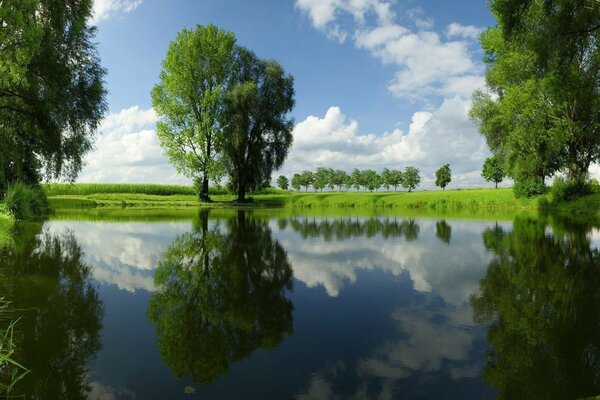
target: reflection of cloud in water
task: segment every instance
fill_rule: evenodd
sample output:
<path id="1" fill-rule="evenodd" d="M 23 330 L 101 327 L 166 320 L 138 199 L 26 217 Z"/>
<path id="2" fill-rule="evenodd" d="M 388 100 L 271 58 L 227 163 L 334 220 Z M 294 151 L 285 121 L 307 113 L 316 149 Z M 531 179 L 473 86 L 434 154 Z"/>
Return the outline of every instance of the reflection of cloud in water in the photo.
<path id="1" fill-rule="evenodd" d="M 286 249 L 293 265 L 295 277 L 310 287 L 322 285 L 330 296 L 338 296 L 343 287 L 348 283 L 355 283 L 358 269 L 370 270 L 379 269 L 398 276 L 404 272 L 408 272 L 416 290 L 422 292 L 434 291 L 448 302 L 457 305 L 464 303 L 475 290 L 489 260 L 490 256 L 485 249 L 481 240 L 481 234 L 491 223 L 463 222 L 451 221 L 453 239 L 449 246 L 435 237 L 435 220 L 418 220 L 421 229 L 418 240 L 409 241 L 399 238 L 384 239 L 378 236 L 372 238 L 356 237 L 345 240 L 325 242 L 318 238 L 298 239 L 299 234 L 290 230 L 278 233 L 278 237 Z"/>
<path id="2" fill-rule="evenodd" d="M 95 279 L 102 284 L 115 285 L 121 289 L 133 292 L 139 289 L 146 290 L 153 290 L 153 272 L 156 267 L 160 257 L 177 235 L 182 234 L 191 230 L 191 222 L 175 223 L 107 223 L 72 221 L 53 221 L 47 224 L 49 231 L 53 233 L 62 232 L 66 229 L 72 231 L 85 254 L 85 261 L 94 267 L 92 274 Z"/>
<path id="3" fill-rule="evenodd" d="M 136 397 L 134 393 L 128 390 L 123 389 L 119 389 L 109 386 L 97 381 L 95 381 L 88 384 L 90 390 L 87 395 L 88 400 L 126 400 L 135 399 Z"/>

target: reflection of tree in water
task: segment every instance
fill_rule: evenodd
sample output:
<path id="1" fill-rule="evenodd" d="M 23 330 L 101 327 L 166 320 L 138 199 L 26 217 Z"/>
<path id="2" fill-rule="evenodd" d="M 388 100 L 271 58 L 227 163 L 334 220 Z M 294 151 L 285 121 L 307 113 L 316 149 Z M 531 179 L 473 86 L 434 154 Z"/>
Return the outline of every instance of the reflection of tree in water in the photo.
<path id="1" fill-rule="evenodd" d="M 446 244 L 449 245 L 450 241 L 451 241 L 452 229 L 450 225 L 444 220 L 443 220 L 436 222 L 436 237 Z"/>
<path id="2" fill-rule="evenodd" d="M 501 399 L 573 399 L 600 394 L 600 253 L 590 246 L 585 227 L 553 224 L 550 231 L 545 222 L 531 219 L 515 219 L 513 232 L 508 233 L 499 227 L 484 232 L 484 243 L 495 255 L 489 266 L 486 277 L 481 281 L 479 293 L 472 297 L 475 320 L 490 323 L 488 334 L 489 351 L 483 378 L 497 390 Z"/>
<path id="3" fill-rule="evenodd" d="M 239 211 L 236 216 L 226 221 L 227 233 L 222 233 L 219 225 L 209 228 L 207 213 L 202 213 L 200 227 L 194 231 L 178 237 L 164 254 L 155 273 L 156 292 L 152 296 L 148 309 L 148 316 L 157 328 L 159 348 L 164 361 L 177 376 L 187 375 L 198 383 L 208 383 L 229 370 L 231 364 L 248 357 L 257 349 L 276 347 L 293 329 L 292 304 L 285 294 L 292 289 L 292 270 L 285 251 L 281 245 L 271 237 L 271 231 L 265 221 L 247 217 L 243 211 Z"/>
<path id="4" fill-rule="evenodd" d="M 336 240 L 343 240 L 355 237 L 373 237 L 379 233 L 386 239 L 392 237 L 403 237 L 408 241 L 412 241 L 417 239 L 421 229 L 414 219 L 378 218 L 360 219 L 354 218 L 314 219 L 306 218 L 291 218 L 290 225 L 293 230 L 299 232 L 303 238 L 312 237 L 322 237 L 325 241 Z"/>
<path id="5" fill-rule="evenodd" d="M 24 224 L 22 234 L 17 237 L 15 245 L 0 252 L 0 269 L 3 275 L 3 291 L 9 299 L 16 315 L 23 315 L 17 327 L 16 336 L 18 347 L 17 359 L 31 371 L 18 385 L 13 393 L 23 394 L 26 399 L 86 399 L 88 388 L 85 382 L 88 362 L 101 347 L 100 336 L 103 307 L 96 290 L 89 280 L 90 267 L 84 263 L 82 250 L 71 233 L 56 235 L 44 231 L 40 234 L 41 224 Z"/>

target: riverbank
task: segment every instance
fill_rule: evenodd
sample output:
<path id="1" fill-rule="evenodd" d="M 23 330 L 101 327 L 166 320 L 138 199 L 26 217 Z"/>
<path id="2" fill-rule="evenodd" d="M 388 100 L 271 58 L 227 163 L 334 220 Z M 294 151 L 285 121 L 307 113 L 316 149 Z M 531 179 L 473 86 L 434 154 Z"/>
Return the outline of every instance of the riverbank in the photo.
<path id="1" fill-rule="evenodd" d="M 75 208 L 118 207 L 202 207 L 225 208 L 231 207 L 268 208 L 290 207 L 295 208 L 378 208 L 429 209 L 495 209 L 518 210 L 537 210 L 539 201 L 535 199 L 516 199 L 511 189 L 484 189 L 419 191 L 413 192 L 304 192 L 300 193 L 275 190 L 266 194 L 255 194 L 250 196 L 250 201 L 246 203 L 236 203 L 234 195 L 219 193 L 212 194 L 213 203 L 199 203 L 190 187 L 180 186 L 140 185 L 113 185 L 109 184 L 83 185 L 51 185 L 43 187 L 53 209 Z"/>
<path id="2" fill-rule="evenodd" d="M 1 247 L 9 243 L 12 229 L 14 225 L 14 218 L 8 213 L 0 209 L 0 247 Z M 1 208 L 1 203 L 0 206 Z"/>

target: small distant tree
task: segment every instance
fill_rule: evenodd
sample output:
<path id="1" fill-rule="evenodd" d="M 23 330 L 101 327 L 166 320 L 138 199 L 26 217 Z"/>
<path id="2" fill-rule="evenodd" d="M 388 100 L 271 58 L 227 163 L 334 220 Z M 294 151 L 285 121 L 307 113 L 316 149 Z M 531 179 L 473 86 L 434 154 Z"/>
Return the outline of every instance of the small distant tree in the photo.
<path id="1" fill-rule="evenodd" d="M 401 185 L 402 185 L 403 179 L 403 175 L 402 171 L 398 170 L 391 170 L 390 173 L 389 181 L 389 185 L 394 187 L 394 191 L 397 191 L 397 187 Z"/>
<path id="2" fill-rule="evenodd" d="M 486 158 L 483 165 L 482 172 L 482 176 L 486 181 L 495 183 L 495 188 L 497 189 L 499 183 L 504 179 L 506 175 L 503 166 L 503 160 L 501 154 L 496 154 L 491 157 Z"/>
<path id="3" fill-rule="evenodd" d="M 292 188 L 297 191 L 300 191 L 302 186 L 302 178 L 300 174 L 296 173 L 295 173 L 292 178 L 291 183 Z"/>
<path id="4" fill-rule="evenodd" d="M 402 185 L 405 188 L 410 192 L 416 188 L 421 182 L 420 171 L 418 168 L 411 166 L 407 166 L 403 174 Z"/>
<path id="5" fill-rule="evenodd" d="M 382 171 L 381 176 L 381 182 L 383 187 L 388 191 L 391 185 L 391 178 L 392 174 L 390 170 L 388 168 L 384 168 Z"/>
<path id="6" fill-rule="evenodd" d="M 329 185 L 331 180 L 331 175 L 332 170 L 328 168 L 322 167 L 318 167 L 314 175 L 314 180 L 313 185 L 314 189 L 322 191 L 325 187 Z"/>
<path id="7" fill-rule="evenodd" d="M 340 191 L 342 190 L 342 186 L 346 186 L 348 183 L 350 177 L 349 176 L 345 171 L 341 170 L 337 170 L 333 172 L 331 181 L 333 185 L 337 186 Z"/>
<path id="8" fill-rule="evenodd" d="M 382 181 L 381 183 L 381 178 L 375 171 L 371 169 L 367 169 L 362 172 L 365 187 L 370 191 L 377 190 L 381 187 Z"/>
<path id="9" fill-rule="evenodd" d="M 278 187 L 283 190 L 288 190 L 289 186 L 289 182 L 288 178 L 282 175 L 280 175 L 277 180 Z"/>
<path id="10" fill-rule="evenodd" d="M 357 190 L 361 190 L 360 189 L 362 185 L 363 179 L 361 171 L 356 168 L 352 170 L 352 172 L 350 181 L 352 186 Z"/>
<path id="11" fill-rule="evenodd" d="M 451 182 L 451 169 L 449 165 L 450 164 L 446 164 L 441 167 L 435 172 L 435 182 L 436 186 L 440 187 L 444 190 L 447 185 Z"/>
<path id="12" fill-rule="evenodd" d="M 306 170 L 300 174 L 301 179 L 300 179 L 302 188 L 303 187 L 305 187 L 305 191 L 308 191 L 308 189 L 314 182 L 314 173 L 310 171 Z"/>

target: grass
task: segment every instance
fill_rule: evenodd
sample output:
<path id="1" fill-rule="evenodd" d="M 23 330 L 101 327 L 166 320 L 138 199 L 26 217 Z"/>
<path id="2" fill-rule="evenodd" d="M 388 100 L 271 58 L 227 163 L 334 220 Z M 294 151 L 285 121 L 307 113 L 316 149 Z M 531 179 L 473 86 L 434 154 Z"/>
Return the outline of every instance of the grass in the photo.
<path id="1" fill-rule="evenodd" d="M 96 185 L 83 184 L 59 185 L 44 185 L 52 209 L 111 207 L 178 208 L 203 206 L 216 208 L 229 207 L 264 208 L 365 208 L 382 209 L 389 208 L 429 210 L 465 210 L 469 209 L 502 210 L 537 210 L 539 201 L 535 199 L 516 199 L 511 189 L 483 189 L 405 192 L 340 192 L 306 193 L 289 193 L 281 191 L 272 191 L 268 194 L 253 195 L 250 202 L 241 204 L 235 202 L 235 196 L 230 194 L 212 195 L 213 203 L 198 203 L 196 195 L 183 193 L 192 187 L 178 186 L 165 186 L 164 194 L 153 194 L 161 192 L 160 185 L 112 185 L 108 184 Z M 131 192 L 136 188 L 140 188 L 140 192 Z M 98 188 L 98 192 L 94 192 L 94 188 Z"/>
<path id="2" fill-rule="evenodd" d="M 537 209 L 538 203 L 536 199 L 516 199 L 511 189 L 471 189 L 467 190 L 425 191 L 412 192 L 382 193 L 349 192 L 345 193 L 300 193 L 289 196 L 286 205 L 297 208 L 330 207 L 336 208 L 343 207 L 364 208 L 362 207 L 377 208 L 431 209 L 436 210 L 485 209 L 507 209 L 514 210 Z"/>
<path id="3" fill-rule="evenodd" d="M 10 243 L 11 236 L 11 232 L 15 221 L 13 217 L 8 212 L 3 209 L 3 206 L 0 202 L 0 248 L 4 247 Z"/>

